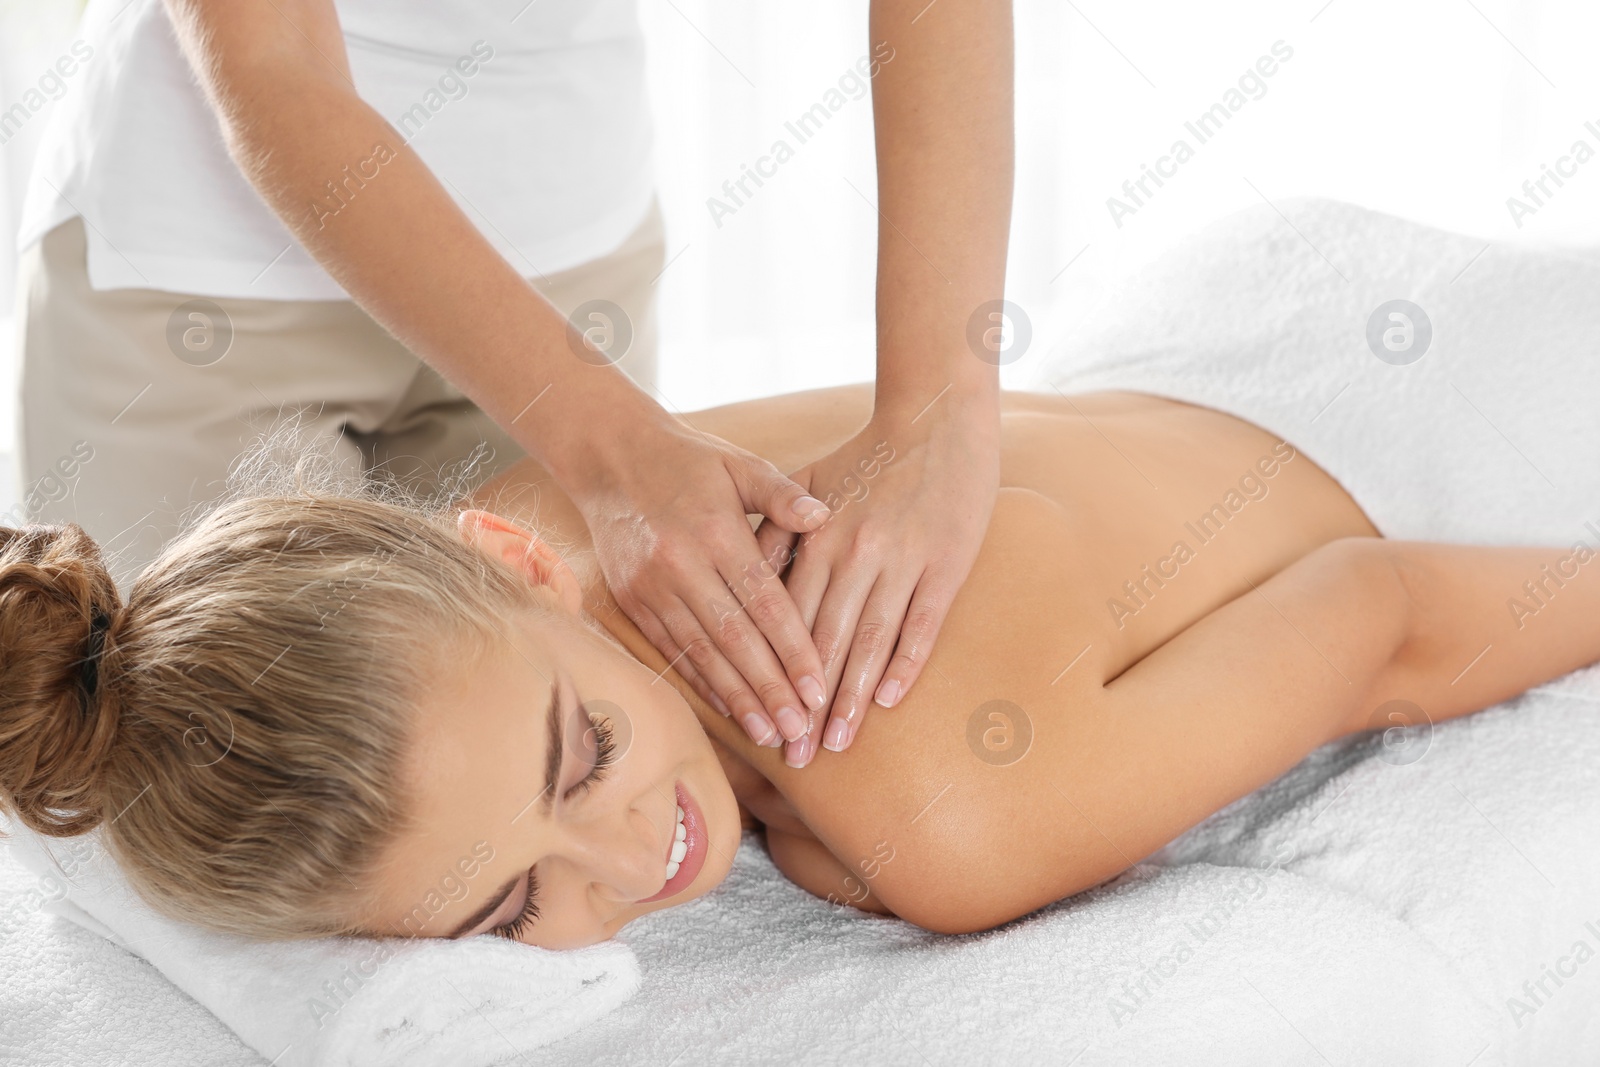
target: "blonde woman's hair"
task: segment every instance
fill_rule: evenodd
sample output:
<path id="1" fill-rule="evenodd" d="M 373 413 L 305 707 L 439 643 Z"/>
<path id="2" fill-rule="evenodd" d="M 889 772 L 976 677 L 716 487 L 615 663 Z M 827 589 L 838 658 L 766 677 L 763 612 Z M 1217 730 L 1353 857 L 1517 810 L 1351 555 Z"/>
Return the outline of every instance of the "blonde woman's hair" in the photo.
<path id="1" fill-rule="evenodd" d="M 191 520 L 134 582 L 125 605 L 95 542 L 77 524 L 0 528 L 0 808 L 39 834 L 67 838 L 95 830 L 131 885 L 151 907 L 173 918 L 252 938 L 278 940 L 354 932 L 370 903 L 371 882 L 384 849 L 411 827 L 402 781 L 415 709 L 446 671 L 473 662 L 519 612 L 538 609 L 525 580 L 458 537 L 453 501 L 480 464 L 476 453 L 432 500 L 419 499 L 391 482 L 355 481 L 291 429 L 270 434 L 236 467 L 222 501 Z"/>

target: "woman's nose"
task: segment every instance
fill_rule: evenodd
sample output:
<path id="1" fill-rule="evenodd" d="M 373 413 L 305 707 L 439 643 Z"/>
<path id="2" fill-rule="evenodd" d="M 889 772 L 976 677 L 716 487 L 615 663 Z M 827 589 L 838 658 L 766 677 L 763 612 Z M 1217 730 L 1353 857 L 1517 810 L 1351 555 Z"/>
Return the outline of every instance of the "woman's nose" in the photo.
<path id="1" fill-rule="evenodd" d="M 629 834 L 598 835 L 588 840 L 582 851 L 582 863 L 590 880 L 602 897 L 617 903 L 629 903 L 650 897 L 659 891 L 665 883 L 668 844 L 656 828 L 634 826 Z"/>

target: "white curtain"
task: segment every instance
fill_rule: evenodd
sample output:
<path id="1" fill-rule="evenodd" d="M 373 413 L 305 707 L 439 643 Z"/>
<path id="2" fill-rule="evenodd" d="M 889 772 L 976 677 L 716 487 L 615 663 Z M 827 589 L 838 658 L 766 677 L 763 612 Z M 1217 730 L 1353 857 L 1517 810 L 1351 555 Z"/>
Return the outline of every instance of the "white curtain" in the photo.
<path id="1" fill-rule="evenodd" d="M 1008 385 L 1025 385 L 1052 348 L 1091 312 L 1118 279 L 1212 217 L 1264 199 L 1326 194 L 1486 237 L 1589 243 L 1600 234 L 1600 160 L 1572 162 L 1578 140 L 1600 153 L 1600 67 L 1591 58 L 1600 18 L 1592 0 L 1184 0 L 1017 0 L 1017 177 L 1007 295 L 1032 321 L 1032 347 L 1003 371 Z M 670 264 L 659 281 L 663 328 L 662 393 L 677 410 L 871 377 L 876 201 L 870 99 L 851 99 L 803 145 L 784 126 L 820 100 L 867 52 L 867 0 L 820 0 L 803 6 L 750 0 L 639 0 L 650 45 L 650 80 L 657 125 L 657 170 L 666 216 Z M 77 0 L 0 0 L 0 110 L 34 82 L 70 35 Z M 0 233 L 9 238 L 41 115 L 0 150 Z M 795 151 L 732 215 L 714 216 L 706 204 L 782 139 Z M 1117 223 L 1106 202 L 1159 163 L 1181 137 L 1194 152 Z M 1517 226 L 1506 200 L 1545 175 L 1544 166 L 1571 171 Z M 1230 97 L 1240 105 L 1203 144 L 1184 127 Z M 10 295 L 10 240 L 0 245 L 0 308 Z M 0 449 L 13 427 L 9 388 L 0 399 Z M 1271 74 L 1248 79 L 1280 41 Z"/>
<path id="2" fill-rule="evenodd" d="M 1600 234 L 1600 159 L 1582 166 L 1517 227 L 1505 201 L 1584 141 L 1600 152 L 1600 69 L 1592 54 L 1600 19 L 1592 0 L 1142 0 L 1015 0 L 1017 173 L 1007 294 L 1032 320 L 1032 348 L 1004 371 L 1007 385 L 1025 385 L 1054 345 L 1088 315 L 1118 279 L 1206 221 L 1252 203 L 1301 195 L 1332 196 L 1487 237 L 1590 243 Z M 874 212 L 859 193 L 875 198 L 869 104 L 852 102 L 719 229 L 704 202 L 784 133 L 783 122 L 811 105 L 866 48 L 866 0 L 826 0 L 799 8 L 739 0 L 645 0 L 670 253 L 679 257 L 662 277 L 665 394 L 682 408 L 871 377 Z M 1201 144 L 1184 127 L 1226 96 L 1279 41 L 1292 54 L 1250 88 L 1223 128 Z M 1118 227 L 1106 203 L 1181 138 L 1195 149 Z"/>

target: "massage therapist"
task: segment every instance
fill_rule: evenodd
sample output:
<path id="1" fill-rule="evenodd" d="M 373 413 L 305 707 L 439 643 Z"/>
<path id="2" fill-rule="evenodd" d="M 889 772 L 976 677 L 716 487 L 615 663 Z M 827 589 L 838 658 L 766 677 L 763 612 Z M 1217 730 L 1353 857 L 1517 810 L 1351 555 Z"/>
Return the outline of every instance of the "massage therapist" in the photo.
<path id="1" fill-rule="evenodd" d="M 666 264 L 636 0 L 89 0 L 80 35 L 91 52 L 44 138 L 23 215 L 21 463 L 25 485 L 70 465 L 74 491 L 32 513 L 32 521 L 79 523 L 113 552 L 123 592 L 191 509 L 219 496 L 233 461 L 285 412 L 350 466 L 431 490 L 484 441 L 494 449 L 485 472 L 530 454 L 547 468 L 584 514 L 605 576 L 623 609 L 704 698 L 798 765 L 850 743 L 871 701 L 891 708 L 915 681 L 977 553 L 994 503 L 999 469 L 998 363 L 968 338 L 984 332 L 1002 295 L 1012 191 L 1012 29 L 1010 0 L 869 0 L 862 54 L 871 81 L 878 181 L 875 411 L 853 439 L 791 474 L 698 429 L 654 400 L 656 280 Z M 771 5 L 762 18 L 808 18 L 806 9 Z M 870 474 L 867 506 L 851 493 Z"/>

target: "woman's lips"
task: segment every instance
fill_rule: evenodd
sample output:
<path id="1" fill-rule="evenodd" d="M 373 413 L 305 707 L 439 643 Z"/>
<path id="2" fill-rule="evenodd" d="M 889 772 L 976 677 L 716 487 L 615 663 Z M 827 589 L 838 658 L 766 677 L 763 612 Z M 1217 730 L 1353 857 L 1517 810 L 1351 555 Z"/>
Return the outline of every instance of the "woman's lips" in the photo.
<path id="1" fill-rule="evenodd" d="M 679 893 L 688 888 L 699 874 L 705 860 L 708 849 L 708 837 L 702 811 L 680 781 L 675 784 L 676 804 L 684 810 L 685 841 L 686 851 L 677 871 L 656 894 L 637 902 L 642 904 L 661 900 Z M 662 862 L 665 867 L 672 845 L 670 839 Z"/>

